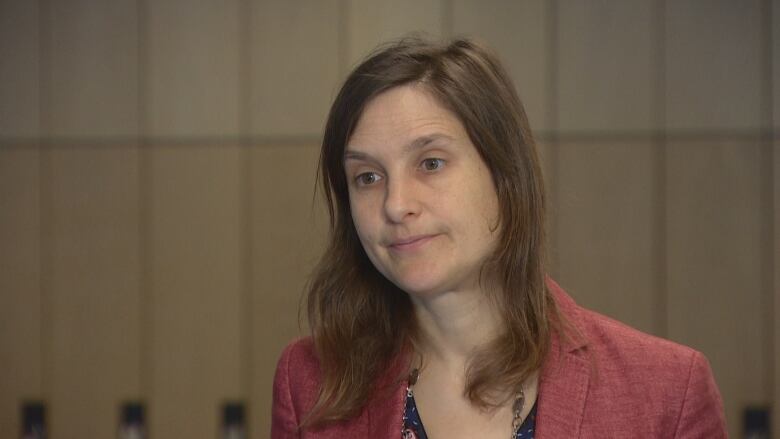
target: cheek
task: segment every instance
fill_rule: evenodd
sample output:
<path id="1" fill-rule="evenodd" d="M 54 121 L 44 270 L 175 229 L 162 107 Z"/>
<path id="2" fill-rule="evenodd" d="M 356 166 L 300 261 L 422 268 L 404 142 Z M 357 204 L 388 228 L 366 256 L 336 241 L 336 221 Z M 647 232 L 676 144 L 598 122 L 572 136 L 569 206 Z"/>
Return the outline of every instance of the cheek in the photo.
<path id="1" fill-rule="evenodd" d="M 356 202 L 353 197 L 350 197 L 350 207 L 353 224 L 356 230 L 364 249 L 375 233 L 374 217 L 369 206 L 365 202 L 359 201 Z"/>
<path id="2" fill-rule="evenodd" d="M 493 191 L 484 198 L 485 202 L 485 206 L 483 208 L 483 213 L 484 220 L 488 225 L 489 229 L 492 231 L 496 231 L 499 227 L 500 220 L 499 205 L 497 194 Z"/>
<path id="3" fill-rule="evenodd" d="M 476 170 L 471 181 L 475 182 L 467 193 L 469 198 L 463 201 L 463 205 L 474 206 L 471 210 L 471 220 L 474 226 L 480 229 L 483 236 L 494 234 L 499 224 L 500 218 L 498 196 L 489 172 L 486 168 Z"/>

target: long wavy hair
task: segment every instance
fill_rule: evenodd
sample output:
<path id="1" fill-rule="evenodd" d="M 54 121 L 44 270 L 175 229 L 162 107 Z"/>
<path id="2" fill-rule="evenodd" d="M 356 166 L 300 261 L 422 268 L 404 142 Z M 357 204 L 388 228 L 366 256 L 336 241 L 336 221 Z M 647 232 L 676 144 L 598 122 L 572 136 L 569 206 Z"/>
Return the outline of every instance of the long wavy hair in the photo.
<path id="1" fill-rule="evenodd" d="M 358 414 L 376 390 L 376 381 L 394 359 L 417 344 L 420 336 L 409 296 L 377 271 L 362 248 L 352 219 L 344 163 L 344 149 L 368 102 L 384 91 L 407 84 L 418 84 L 458 117 L 491 173 L 499 204 L 499 244 L 481 271 L 491 273 L 498 287 L 495 299 L 501 314 L 502 332 L 470 359 L 464 393 L 475 405 L 489 410 L 505 403 L 506 389 L 516 389 L 540 367 L 549 349 L 555 305 L 545 285 L 545 195 L 538 155 L 523 106 L 505 69 L 489 49 L 469 39 L 456 39 L 446 43 L 436 43 L 413 36 L 378 48 L 353 70 L 347 78 L 330 109 L 322 143 L 318 177 L 330 216 L 329 242 L 308 286 L 307 307 L 309 323 L 322 374 L 318 400 L 302 424 L 302 428 L 348 419 Z"/>

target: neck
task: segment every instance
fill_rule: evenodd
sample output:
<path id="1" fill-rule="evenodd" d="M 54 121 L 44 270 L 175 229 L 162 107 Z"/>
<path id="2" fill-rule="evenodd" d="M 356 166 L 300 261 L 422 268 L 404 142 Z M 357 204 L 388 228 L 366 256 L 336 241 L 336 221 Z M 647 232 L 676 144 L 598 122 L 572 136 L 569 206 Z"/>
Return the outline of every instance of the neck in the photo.
<path id="1" fill-rule="evenodd" d="M 430 298 L 411 297 L 421 333 L 419 348 L 427 364 L 435 363 L 455 373 L 464 372 L 467 363 L 474 352 L 493 339 L 500 329 L 500 316 L 486 292 L 479 289 L 467 291 L 456 291 L 439 294 Z"/>

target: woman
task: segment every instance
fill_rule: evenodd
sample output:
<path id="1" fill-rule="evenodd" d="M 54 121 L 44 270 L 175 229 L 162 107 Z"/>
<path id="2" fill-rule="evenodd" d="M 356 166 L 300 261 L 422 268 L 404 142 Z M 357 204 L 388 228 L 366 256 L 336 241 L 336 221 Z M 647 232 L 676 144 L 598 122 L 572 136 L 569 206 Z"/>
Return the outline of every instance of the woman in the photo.
<path id="1" fill-rule="evenodd" d="M 312 336 L 291 343 L 281 356 L 274 381 L 272 438 L 508 438 L 638 437 L 717 438 L 726 436 L 721 400 L 706 359 L 696 351 L 639 332 L 579 307 L 545 274 L 544 192 L 538 158 L 525 113 L 508 76 L 496 58 L 483 47 L 464 39 L 441 45 L 409 38 L 376 51 L 350 74 L 331 108 L 322 144 L 320 175 L 331 218 L 329 246 L 315 272 L 308 294 L 308 314 Z"/>

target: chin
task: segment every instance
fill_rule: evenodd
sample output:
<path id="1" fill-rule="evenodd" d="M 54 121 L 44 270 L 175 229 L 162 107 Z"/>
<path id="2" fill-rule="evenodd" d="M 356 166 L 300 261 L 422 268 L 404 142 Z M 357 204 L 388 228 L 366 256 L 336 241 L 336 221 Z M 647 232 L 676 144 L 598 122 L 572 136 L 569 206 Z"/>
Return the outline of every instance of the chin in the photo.
<path id="1" fill-rule="evenodd" d="M 440 293 L 449 292 L 466 289 L 479 288 L 478 274 L 469 272 L 465 269 L 442 269 L 443 267 L 419 265 L 401 272 L 396 272 L 393 277 L 388 277 L 388 279 L 401 289 L 411 295 L 419 297 L 431 297 Z"/>
<path id="2" fill-rule="evenodd" d="M 426 284 L 401 284 L 403 285 L 398 285 L 403 291 L 412 296 L 419 297 L 428 297 L 436 294 L 442 289 L 434 285 Z"/>
<path id="3" fill-rule="evenodd" d="M 423 269 L 419 270 L 415 270 L 411 273 L 407 273 L 390 280 L 401 289 L 409 294 L 417 296 L 428 296 L 446 289 L 446 283 L 442 277 L 429 271 Z"/>

